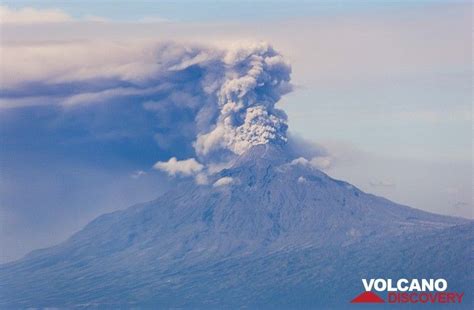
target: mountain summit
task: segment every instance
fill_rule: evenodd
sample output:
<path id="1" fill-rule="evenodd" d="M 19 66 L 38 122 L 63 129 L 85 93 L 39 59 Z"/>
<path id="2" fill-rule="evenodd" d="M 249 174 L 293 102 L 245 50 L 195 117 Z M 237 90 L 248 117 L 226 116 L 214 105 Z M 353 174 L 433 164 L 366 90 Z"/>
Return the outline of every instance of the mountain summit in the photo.
<path id="1" fill-rule="evenodd" d="M 291 158 L 283 145 L 256 145 L 237 158 L 231 167 L 210 176 L 208 185 L 197 185 L 191 180 L 184 180 L 174 189 L 150 202 L 100 216 L 66 241 L 54 247 L 33 252 L 21 260 L 0 266 L 0 307 L 184 307 L 188 308 L 255 307 L 263 308 L 286 307 L 313 307 L 317 305 L 345 305 L 362 290 L 361 277 L 442 277 L 448 279 L 451 289 L 472 291 L 472 273 L 466 272 L 465 266 L 469 265 L 474 231 L 472 221 L 432 214 L 397 204 L 386 199 L 365 193 L 349 183 L 333 179 L 304 161 Z"/>

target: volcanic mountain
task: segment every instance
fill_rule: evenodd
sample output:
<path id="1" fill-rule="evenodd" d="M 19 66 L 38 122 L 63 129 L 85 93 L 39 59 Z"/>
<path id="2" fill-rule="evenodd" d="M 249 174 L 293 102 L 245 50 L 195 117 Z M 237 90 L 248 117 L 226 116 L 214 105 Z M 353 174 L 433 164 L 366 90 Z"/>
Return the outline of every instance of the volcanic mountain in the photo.
<path id="1" fill-rule="evenodd" d="M 302 160 L 294 160 L 283 146 L 266 144 L 255 146 L 236 159 L 232 166 L 209 177 L 209 184 L 199 185 L 192 180 L 184 180 L 173 189 L 153 201 L 100 216 L 64 242 L 54 247 L 35 251 L 18 261 L 0 266 L 0 307 L 5 308 L 25 308 L 29 307 L 90 308 L 314 308 L 320 306 L 347 307 L 352 299 L 363 291 L 361 278 L 417 278 L 447 278 L 449 290 L 466 291 L 464 306 L 472 302 L 472 251 L 474 224 L 469 220 L 432 214 L 398 204 L 364 192 L 349 183 L 333 179 Z"/>

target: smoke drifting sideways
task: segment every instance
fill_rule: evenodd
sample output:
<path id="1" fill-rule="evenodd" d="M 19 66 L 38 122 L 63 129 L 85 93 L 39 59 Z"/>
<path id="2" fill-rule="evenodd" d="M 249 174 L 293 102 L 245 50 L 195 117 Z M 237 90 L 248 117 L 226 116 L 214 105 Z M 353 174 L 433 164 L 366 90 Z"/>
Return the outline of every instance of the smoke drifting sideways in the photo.
<path id="1" fill-rule="evenodd" d="M 221 159 L 241 154 L 254 145 L 272 142 L 283 143 L 287 141 L 287 115 L 275 106 L 282 96 L 292 90 L 290 81 L 291 67 L 271 45 L 263 42 L 220 46 L 170 42 L 136 44 L 92 42 L 88 43 L 43 43 L 23 48 L 13 44 L 2 47 L 3 58 L 0 108 L 9 109 L 37 106 L 58 106 L 73 119 L 85 111 L 112 115 L 99 117 L 112 128 L 115 122 L 125 121 L 130 124 L 129 131 L 139 131 L 140 124 L 132 120 L 139 114 L 147 115 L 138 119 L 149 121 L 149 115 L 153 115 L 152 125 L 142 124 L 153 130 L 154 139 L 160 148 L 173 153 L 173 149 L 191 148 L 200 163 L 217 163 Z M 165 167 L 175 175 L 188 175 L 179 171 L 180 167 L 187 167 L 178 160 L 164 164 L 156 163 L 155 168 Z M 117 119 L 120 109 L 127 111 L 129 120 Z M 175 156 L 183 160 L 182 155 L 176 151 Z M 127 130 L 126 124 L 120 124 L 120 128 Z M 173 170 L 173 162 L 179 170 Z M 106 136 L 107 132 L 96 134 Z"/>

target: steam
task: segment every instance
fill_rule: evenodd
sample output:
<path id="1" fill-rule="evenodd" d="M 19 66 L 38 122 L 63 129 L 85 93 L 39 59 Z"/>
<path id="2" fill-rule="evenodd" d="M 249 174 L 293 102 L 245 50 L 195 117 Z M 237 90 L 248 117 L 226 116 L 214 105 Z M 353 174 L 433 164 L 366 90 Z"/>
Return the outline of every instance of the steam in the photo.
<path id="1" fill-rule="evenodd" d="M 176 157 L 172 157 L 166 162 L 157 162 L 154 166 L 155 169 L 163 171 L 167 173 L 171 176 L 181 175 L 186 176 L 193 175 L 199 172 L 203 169 L 203 165 L 199 163 L 193 158 L 185 160 L 177 161 Z"/>

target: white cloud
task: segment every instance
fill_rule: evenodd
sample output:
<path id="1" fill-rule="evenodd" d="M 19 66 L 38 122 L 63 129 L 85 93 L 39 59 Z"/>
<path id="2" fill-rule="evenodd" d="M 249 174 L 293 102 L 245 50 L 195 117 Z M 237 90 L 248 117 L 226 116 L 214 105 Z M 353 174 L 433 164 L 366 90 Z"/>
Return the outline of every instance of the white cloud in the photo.
<path id="1" fill-rule="evenodd" d="M 231 184 L 235 181 L 234 180 L 232 177 L 224 177 L 219 179 L 212 185 L 215 187 L 223 186 Z"/>
<path id="2" fill-rule="evenodd" d="M 73 20 L 69 15 L 62 11 L 58 9 L 37 9 L 28 7 L 19 9 L 11 9 L 5 6 L 0 6 L 0 24 L 26 24 L 49 23 L 54 23 L 69 22 Z"/>
<path id="3" fill-rule="evenodd" d="M 1 67 L 1 76 L 2 88 L 15 89 L 24 84 L 41 82 L 47 85 L 84 82 L 103 79 L 118 79 L 138 84 L 148 79 L 164 69 L 156 61 L 155 50 L 157 46 L 156 42 L 145 41 L 125 42 L 109 41 L 69 41 L 17 43 L 2 44 L 1 49 L 2 58 Z M 169 59 L 160 59 L 165 62 L 178 57 L 176 48 L 173 55 L 171 49 L 166 55 Z"/>
<path id="4" fill-rule="evenodd" d="M 330 156 L 316 156 L 318 157 L 314 157 L 310 160 L 307 159 L 303 157 L 300 157 L 295 159 L 290 162 L 290 165 L 300 165 L 307 166 L 323 170 L 325 170 L 331 167 L 333 163 L 333 158 Z"/>
<path id="5" fill-rule="evenodd" d="M 298 179 L 298 183 L 305 183 L 307 181 L 306 178 L 305 178 L 302 176 L 301 175 Z"/>
<path id="6" fill-rule="evenodd" d="M 98 23 L 113 22 L 109 19 L 104 17 L 93 15 L 85 15 L 80 18 L 74 18 L 62 10 L 55 8 L 39 9 L 31 7 L 25 7 L 16 9 L 0 5 L 0 24 L 3 24 L 11 26 L 38 26 L 57 23 L 83 22 Z M 155 17 L 154 18 L 146 19 L 147 22 L 153 22 L 164 21 L 166 20 Z"/>
<path id="7" fill-rule="evenodd" d="M 205 167 L 193 158 L 188 159 L 179 161 L 175 157 L 171 157 L 167 162 L 157 162 L 153 167 L 158 170 L 165 171 L 168 175 L 173 176 L 179 175 L 188 176 L 195 174 L 201 171 Z"/>

